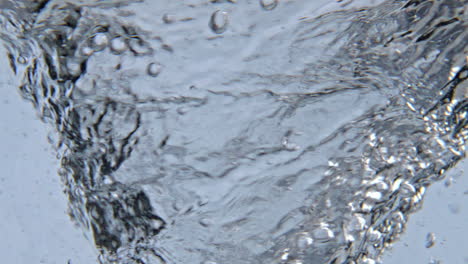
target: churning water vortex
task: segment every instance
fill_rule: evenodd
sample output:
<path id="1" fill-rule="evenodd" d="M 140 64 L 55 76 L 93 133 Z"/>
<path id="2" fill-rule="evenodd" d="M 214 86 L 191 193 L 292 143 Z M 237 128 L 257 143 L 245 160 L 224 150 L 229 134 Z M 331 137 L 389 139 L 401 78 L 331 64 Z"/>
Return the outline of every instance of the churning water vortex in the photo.
<path id="1" fill-rule="evenodd" d="M 18 81 L 21 95 L 32 103 L 44 121 L 55 128 L 59 139 L 55 144 L 61 160 L 60 174 L 69 202 L 70 215 L 95 242 L 101 263 L 236 264 L 267 263 L 297 264 L 334 263 L 376 263 L 384 250 L 404 231 L 409 215 L 420 207 L 426 189 L 464 158 L 467 135 L 468 85 L 466 1 L 452 0 L 431 1 L 403 0 L 357 1 L 251 1 L 35 0 L 0 1 L 0 40 L 7 50 L 6 56 Z M 427 248 L 433 245 L 436 235 L 428 234 Z"/>

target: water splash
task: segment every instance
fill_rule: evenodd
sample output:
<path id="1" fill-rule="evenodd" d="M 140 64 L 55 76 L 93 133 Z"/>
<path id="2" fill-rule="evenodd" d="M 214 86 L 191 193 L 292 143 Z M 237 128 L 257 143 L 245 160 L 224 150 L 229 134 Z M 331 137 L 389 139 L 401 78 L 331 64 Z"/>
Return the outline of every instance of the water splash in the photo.
<path id="1" fill-rule="evenodd" d="M 168 0 L 163 10 L 152 12 L 156 5 L 141 1 L 3 1 L 0 13 L 0 38 L 7 49 L 10 65 L 17 77 L 21 94 L 34 105 L 44 121 L 56 128 L 58 137 L 55 143 L 61 160 L 61 175 L 69 201 L 71 217 L 92 237 L 101 254 L 100 263 L 375 263 L 385 248 L 403 232 L 409 215 L 420 207 L 426 189 L 463 158 L 465 154 L 467 97 L 466 12 L 461 1 L 383 1 L 364 7 L 356 2 L 336 2 L 317 8 L 320 4 L 285 1 L 272 12 L 261 12 L 259 4 L 230 1 L 195 1 L 185 4 Z M 229 31 L 225 31 L 228 19 L 213 19 L 213 4 L 229 13 Z"/>

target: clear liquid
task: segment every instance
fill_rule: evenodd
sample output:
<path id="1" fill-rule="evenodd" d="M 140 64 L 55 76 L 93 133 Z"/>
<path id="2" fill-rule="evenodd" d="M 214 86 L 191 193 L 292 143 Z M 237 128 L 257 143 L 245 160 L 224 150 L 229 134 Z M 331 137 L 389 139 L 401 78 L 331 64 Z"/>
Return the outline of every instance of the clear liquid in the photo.
<path id="1" fill-rule="evenodd" d="M 3 1 L 0 13 L 0 38 L 9 51 L 8 58 L 19 81 L 22 96 L 31 101 L 45 122 L 57 129 L 57 138 L 54 143 L 62 163 L 60 174 L 68 196 L 72 218 L 91 236 L 100 252 L 100 263 L 202 263 L 233 264 L 256 263 L 374 263 L 404 229 L 409 215 L 420 207 L 426 189 L 465 156 L 467 89 L 466 12 L 462 1 L 338 1 L 84 1 Z"/>

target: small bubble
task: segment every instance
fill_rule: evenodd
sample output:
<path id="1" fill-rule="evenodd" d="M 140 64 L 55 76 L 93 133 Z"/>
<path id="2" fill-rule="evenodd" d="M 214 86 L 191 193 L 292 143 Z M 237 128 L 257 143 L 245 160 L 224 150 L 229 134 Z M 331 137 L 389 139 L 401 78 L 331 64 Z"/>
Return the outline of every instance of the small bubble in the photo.
<path id="1" fill-rule="evenodd" d="M 127 45 L 125 39 L 121 37 L 117 37 L 113 39 L 112 39 L 110 44 L 110 48 L 113 53 L 116 54 L 120 54 L 124 52 L 127 48 Z"/>
<path id="2" fill-rule="evenodd" d="M 403 181 L 404 180 L 400 177 L 398 178 L 392 183 L 391 190 L 393 192 L 400 188 L 400 186 Z"/>
<path id="3" fill-rule="evenodd" d="M 280 259 L 284 261 L 288 260 L 289 256 L 289 248 L 286 249 L 282 251 L 284 252 L 280 255 Z"/>
<path id="4" fill-rule="evenodd" d="M 392 219 L 396 222 L 394 223 L 399 223 L 404 224 L 406 221 L 406 219 L 402 212 L 398 211 L 397 211 L 392 214 Z"/>
<path id="5" fill-rule="evenodd" d="M 171 14 L 164 14 L 162 18 L 163 22 L 167 24 L 169 24 L 174 23 L 176 19 L 175 15 Z"/>
<path id="6" fill-rule="evenodd" d="M 207 227 L 213 224 L 211 220 L 207 218 L 203 218 L 199 220 L 200 225 L 204 226 L 202 227 Z"/>
<path id="7" fill-rule="evenodd" d="M 152 49 L 147 42 L 144 41 L 140 38 L 132 38 L 129 42 L 129 46 L 131 51 L 136 55 L 147 55 L 152 53 Z"/>
<path id="8" fill-rule="evenodd" d="M 153 222 L 152 220 L 152 224 L 151 222 L 153 228 L 157 230 L 159 230 L 164 226 L 164 222 L 160 220 L 154 220 Z"/>
<path id="9" fill-rule="evenodd" d="M 405 182 L 400 185 L 401 194 L 405 197 L 409 197 L 414 195 L 416 192 L 416 191 L 415 187 L 408 182 L 405 181 Z"/>
<path id="10" fill-rule="evenodd" d="M 210 20 L 209 25 L 213 32 L 217 34 L 220 34 L 226 31 L 229 21 L 227 12 L 216 10 L 212 15 Z"/>
<path id="11" fill-rule="evenodd" d="M 275 9 L 278 4 L 278 0 L 260 0 L 260 4 L 262 7 L 264 9 L 269 11 Z"/>
<path id="12" fill-rule="evenodd" d="M 354 237 L 355 236 L 347 232 L 344 232 L 343 234 L 345 241 L 350 242 L 354 242 L 356 238 Z"/>
<path id="13" fill-rule="evenodd" d="M 282 145 L 286 150 L 293 151 L 299 150 L 300 148 L 299 146 L 295 144 L 288 141 L 288 139 L 283 139 L 282 144 Z"/>
<path id="14" fill-rule="evenodd" d="M 162 69 L 162 65 L 161 65 L 158 63 L 150 63 L 147 68 L 147 73 L 152 77 L 157 77 L 160 73 Z"/>
<path id="15" fill-rule="evenodd" d="M 315 240 L 322 242 L 326 242 L 331 240 L 334 238 L 334 234 L 332 230 L 325 226 L 321 226 L 313 231 L 313 236 Z"/>
<path id="16" fill-rule="evenodd" d="M 78 76 L 82 73 L 81 68 L 81 64 L 77 61 L 73 59 L 71 59 L 67 61 L 66 65 L 68 73 L 73 76 Z"/>
<path id="17" fill-rule="evenodd" d="M 297 246 L 298 248 L 303 250 L 307 248 L 311 245 L 312 245 L 313 241 L 313 240 L 308 233 L 304 232 L 300 233 L 299 234 L 297 237 L 297 242 L 296 240 Z"/>
<path id="18" fill-rule="evenodd" d="M 113 178 L 109 177 L 104 177 L 102 181 L 103 184 L 105 185 L 109 185 L 115 183 L 115 180 Z"/>
<path id="19" fill-rule="evenodd" d="M 370 191 L 366 192 L 365 197 L 371 199 L 371 200 L 375 200 L 377 201 L 381 199 L 382 199 L 382 193 L 379 192 L 375 190 L 368 190 Z"/>
<path id="20" fill-rule="evenodd" d="M 436 238 L 435 234 L 433 232 L 429 232 L 426 236 L 426 241 L 425 246 L 426 248 L 430 248 L 434 246 Z"/>
<path id="21" fill-rule="evenodd" d="M 372 201 L 371 200 L 368 200 L 364 201 L 361 205 L 361 211 L 365 213 L 370 213 L 373 209 L 374 205 Z"/>
<path id="22" fill-rule="evenodd" d="M 358 215 L 354 215 L 351 219 L 349 223 L 349 230 L 352 231 L 360 231 L 364 229 L 366 225 L 366 221 L 362 216 Z"/>
<path id="23" fill-rule="evenodd" d="M 101 50 L 105 49 L 105 48 L 108 44 L 108 37 L 106 33 L 97 33 L 93 38 L 93 45 L 96 51 L 97 50 Z"/>
<path id="24" fill-rule="evenodd" d="M 95 51 L 91 48 L 87 46 L 84 46 L 81 50 L 81 54 L 85 56 L 91 56 L 94 52 Z"/>
<path id="25" fill-rule="evenodd" d="M 182 115 L 186 114 L 189 110 L 188 108 L 184 107 L 179 107 L 181 108 L 177 108 L 177 113 L 181 115 Z"/>
<path id="26" fill-rule="evenodd" d="M 444 182 L 444 184 L 446 187 L 450 187 L 453 183 L 453 179 L 454 178 L 450 177 Z"/>
<path id="27" fill-rule="evenodd" d="M 374 184 L 375 189 L 382 192 L 383 191 L 385 191 L 389 189 L 389 188 L 388 184 L 382 181 L 379 181 Z"/>
<path id="28" fill-rule="evenodd" d="M 376 261 L 370 258 L 366 257 L 364 257 L 362 261 L 359 263 L 366 264 L 375 264 L 376 262 Z"/>
<path id="29" fill-rule="evenodd" d="M 371 229 L 367 232 L 367 237 L 369 241 L 375 243 L 379 241 L 381 239 L 382 235 L 379 231 Z"/>
<path id="30" fill-rule="evenodd" d="M 24 56 L 19 56 L 17 60 L 18 63 L 21 64 L 26 64 L 27 60 Z"/>
<path id="31" fill-rule="evenodd" d="M 440 260 L 435 259 L 431 257 L 430 262 L 429 260 L 429 264 L 442 264 L 442 261 Z"/>

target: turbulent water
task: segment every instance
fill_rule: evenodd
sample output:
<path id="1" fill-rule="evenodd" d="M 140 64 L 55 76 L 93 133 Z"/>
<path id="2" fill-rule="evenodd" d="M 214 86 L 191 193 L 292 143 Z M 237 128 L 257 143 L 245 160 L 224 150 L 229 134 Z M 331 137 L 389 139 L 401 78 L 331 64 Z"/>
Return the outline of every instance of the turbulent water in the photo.
<path id="1" fill-rule="evenodd" d="M 60 175 L 69 203 L 69 214 L 95 244 L 100 253 L 98 262 L 121 264 L 250 264 L 254 263 L 311 264 L 376 263 L 385 249 L 404 231 L 409 215 L 420 207 L 427 188 L 464 157 L 467 135 L 468 87 L 467 0 L 312 1 L 284 0 L 186 0 L 121 1 L 101 0 L 1 0 L 0 5 L 0 39 L 7 52 L 5 56 L 16 76 L 21 95 L 32 103 L 44 121 L 56 129 L 55 145 L 61 161 Z"/>

